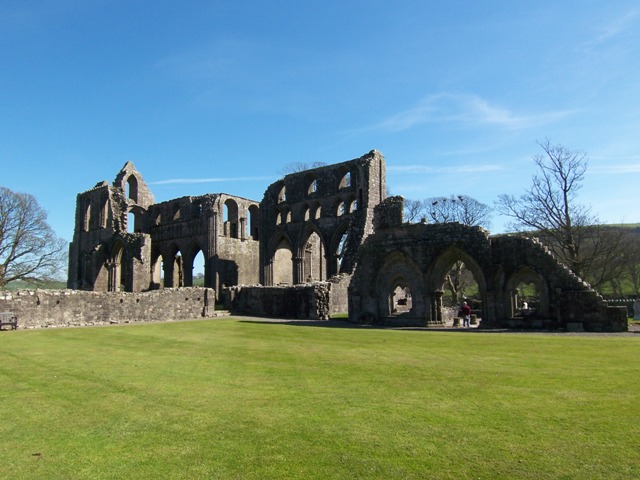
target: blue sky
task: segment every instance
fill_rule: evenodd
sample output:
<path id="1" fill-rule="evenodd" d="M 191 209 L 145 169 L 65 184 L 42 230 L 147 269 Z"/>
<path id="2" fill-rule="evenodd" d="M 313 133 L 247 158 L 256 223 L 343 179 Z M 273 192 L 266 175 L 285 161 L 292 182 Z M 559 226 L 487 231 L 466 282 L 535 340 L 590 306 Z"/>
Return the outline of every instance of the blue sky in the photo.
<path id="1" fill-rule="evenodd" d="M 281 177 L 282 167 L 291 162 L 342 162 L 376 149 L 386 156 L 388 185 L 391 193 L 415 199 L 465 193 L 491 206 L 500 193 L 518 194 L 529 185 L 535 172 L 532 156 L 542 152 L 536 142 L 546 139 L 588 153 L 589 168 L 579 199 L 605 222 L 640 223 L 640 5 L 637 0 L 581 1 L 402 1 L 238 1 L 0 0 L 0 186 L 34 194 L 49 214 L 50 224 L 63 239 L 72 239 L 76 195 L 103 180 L 112 181 L 126 161 L 132 161 L 149 184 L 158 202 L 186 195 L 223 192 L 260 200 L 267 185 Z M 502 231 L 506 219 L 495 217 L 492 232 Z"/>

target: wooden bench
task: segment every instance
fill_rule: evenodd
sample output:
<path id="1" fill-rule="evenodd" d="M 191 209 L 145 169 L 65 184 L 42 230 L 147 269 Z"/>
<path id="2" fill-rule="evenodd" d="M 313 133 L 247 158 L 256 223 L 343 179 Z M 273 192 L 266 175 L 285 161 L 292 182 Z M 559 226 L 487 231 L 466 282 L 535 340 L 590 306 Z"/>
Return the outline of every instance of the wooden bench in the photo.
<path id="1" fill-rule="evenodd" d="M 0 312 L 0 331 L 6 326 L 10 327 L 11 330 L 16 330 L 18 321 L 17 316 L 11 312 Z"/>

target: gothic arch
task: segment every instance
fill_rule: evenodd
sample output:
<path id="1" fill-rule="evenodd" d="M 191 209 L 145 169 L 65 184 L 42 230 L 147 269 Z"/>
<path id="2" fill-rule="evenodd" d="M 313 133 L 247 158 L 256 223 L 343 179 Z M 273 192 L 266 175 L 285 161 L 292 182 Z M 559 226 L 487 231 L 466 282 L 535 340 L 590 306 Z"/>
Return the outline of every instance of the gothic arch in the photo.
<path id="1" fill-rule="evenodd" d="M 194 261 L 198 254 L 198 253 L 203 252 L 203 248 L 197 243 L 199 242 L 195 242 L 190 244 L 188 248 L 185 251 L 182 259 L 183 263 L 184 286 L 193 286 L 193 271 L 195 266 Z M 206 261 L 205 263 L 205 279 L 206 277 Z"/>
<path id="2" fill-rule="evenodd" d="M 431 300 L 430 310 L 432 318 L 442 319 L 443 297 L 443 285 L 447 274 L 452 265 L 459 260 L 464 262 L 465 268 L 470 271 L 478 287 L 478 294 L 482 302 L 483 311 L 480 316 L 485 319 L 487 304 L 487 282 L 485 274 L 478 262 L 469 254 L 464 250 L 456 246 L 450 246 L 440 253 L 432 263 L 427 272 L 427 283 Z"/>
<path id="3" fill-rule="evenodd" d="M 181 251 L 177 243 L 172 242 L 166 251 L 166 256 L 163 254 L 164 266 L 164 283 L 165 287 L 179 287 L 184 286 L 184 281 L 183 260 Z"/>
<path id="4" fill-rule="evenodd" d="M 398 316 L 423 319 L 426 324 L 428 317 L 428 311 L 424 296 L 425 284 L 423 275 L 415 261 L 403 252 L 396 250 L 388 254 L 377 269 L 377 277 L 375 281 L 375 290 L 377 298 L 377 318 L 386 318 Z M 404 299 L 410 301 L 410 308 L 399 309 L 397 294 L 398 288 L 405 292 Z"/>
<path id="5" fill-rule="evenodd" d="M 509 311 L 505 313 L 509 316 L 513 316 L 519 308 L 521 302 L 518 298 L 518 293 L 516 292 L 518 285 L 525 283 L 534 285 L 539 298 L 536 315 L 543 316 L 548 316 L 550 312 L 549 290 L 547 282 L 541 272 L 529 266 L 522 266 L 511 274 L 505 281 L 504 288 L 502 295 L 509 298 L 509 302 L 504 302 L 504 305 L 509 305 Z"/>
<path id="6" fill-rule="evenodd" d="M 324 280 L 328 279 L 327 270 L 328 263 L 327 256 L 326 242 L 320 230 L 314 225 L 309 223 L 301 233 L 296 250 L 297 258 L 301 259 L 298 274 L 299 283 Z"/>
<path id="7" fill-rule="evenodd" d="M 350 220 L 344 219 L 335 230 L 329 244 L 329 249 L 327 253 L 329 264 L 329 274 L 342 273 L 348 265 L 345 264 L 344 260 L 344 256 L 347 251 L 347 247 L 349 243 L 349 232 Z"/>
<path id="8" fill-rule="evenodd" d="M 131 173 L 128 177 L 126 181 L 126 197 L 135 203 L 139 202 L 138 201 L 138 180 L 135 174 Z"/>
<path id="9" fill-rule="evenodd" d="M 127 283 L 125 258 L 126 260 L 125 250 L 126 250 L 124 242 L 119 238 L 115 238 L 112 243 L 108 263 L 109 278 L 108 279 L 108 291 L 116 292 L 126 290 Z"/>
<path id="10" fill-rule="evenodd" d="M 451 265 L 455 262 L 459 260 L 463 261 L 467 269 L 471 271 L 478 285 L 480 294 L 484 297 L 487 288 L 487 284 L 484 272 L 476 260 L 464 250 L 456 246 L 450 246 L 437 256 L 437 258 L 432 262 L 427 271 L 428 287 L 431 291 L 436 291 L 441 289 L 445 277 Z"/>
<path id="11" fill-rule="evenodd" d="M 267 281 L 267 285 L 289 284 L 293 284 L 294 280 L 294 273 L 293 254 L 294 250 L 293 243 L 288 235 L 284 232 L 280 231 L 275 234 L 269 243 L 268 251 L 270 260 L 269 265 Z"/>
<path id="12" fill-rule="evenodd" d="M 343 170 L 340 182 L 339 181 L 338 189 L 340 190 L 344 189 L 349 188 L 352 186 L 352 177 L 351 172 L 347 170 Z"/>

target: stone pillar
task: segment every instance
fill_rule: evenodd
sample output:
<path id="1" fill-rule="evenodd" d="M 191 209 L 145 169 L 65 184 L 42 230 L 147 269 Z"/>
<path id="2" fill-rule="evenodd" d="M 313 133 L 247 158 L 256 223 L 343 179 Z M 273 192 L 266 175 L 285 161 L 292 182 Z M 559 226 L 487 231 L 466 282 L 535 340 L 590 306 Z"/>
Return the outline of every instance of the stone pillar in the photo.
<path id="1" fill-rule="evenodd" d="M 433 323 L 437 321 L 438 313 L 437 308 L 438 310 L 438 301 L 437 292 L 432 292 L 429 296 L 429 310 L 430 318 L 429 318 L 427 323 Z"/>
<path id="2" fill-rule="evenodd" d="M 443 322 L 442 309 L 443 311 L 443 298 L 444 292 L 440 290 L 435 292 L 434 291 L 436 298 L 436 317 L 435 319 L 438 324 L 442 324 Z"/>
<path id="3" fill-rule="evenodd" d="M 295 256 L 293 259 L 293 284 L 300 284 L 305 282 L 304 275 L 304 257 Z"/>
<path id="4" fill-rule="evenodd" d="M 183 274 L 184 286 L 193 286 L 193 265 L 194 257 L 183 259 Z"/>
<path id="5" fill-rule="evenodd" d="M 205 256 L 205 269 L 204 273 L 205 277 L 205 287 L 217 289 L 215 260 L 217 253 L 217 233 L 218 228 L 217 219 L 217 212 L 212 211 L 210 216 L 208 217 L 207 226 L 207 241 L 206 252 L 202 252 Z"/>
<path id="6" fill-rule="evenodd" d="M 243 241 L 247 240 L 247 235 L 246 230 L 247 220 L 244 216 L 240 218 L 239 226 L 240 230 L 239 234 L 239 238 Z"/>
<path id="7" fill-rule="evenodd" d="M 174 286 L 174 266 L 175 260 L 169 257 L 163 262 L 164 278 L 164 287 L 169 288 Z"/>
<path id="8" fill-rule="evenodd" d="M 108 273 L 108 291 L 113 292 L 118 292 L 120 289 L 120 273 L 121 265 L 117 264 L 115 260 L 109 260 L 105 263 Z"/>
<path id="9" fill-rule="evenodd" d="M 519 303 L 519 290 L 515 288 L 512 292 L 511 297 L 511 310 L 510 315 L 513 316 L 518 311 Z"/>
<path id="10" fill-rule="evenodd" d="M 273 284 L 273 259 L 270 259 L 266 264 L 264 271 L 264 284 L 267 286 L 272 286 Z"/>

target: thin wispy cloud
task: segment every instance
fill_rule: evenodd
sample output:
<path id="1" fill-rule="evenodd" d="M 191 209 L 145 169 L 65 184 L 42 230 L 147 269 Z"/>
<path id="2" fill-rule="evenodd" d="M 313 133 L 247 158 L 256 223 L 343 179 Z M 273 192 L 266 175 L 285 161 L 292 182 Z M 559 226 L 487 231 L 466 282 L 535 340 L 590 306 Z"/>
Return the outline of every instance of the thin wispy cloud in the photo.
<path id="1" fill-rule="evenodd" d="M 503 168 L 499 165 L 488 164 L 484 165 L 463 165 L 457 166 L 437 167 L 425 165 L 392 166 L 387 166 L 387 171 L 392 173 L 413 174 L 463 174 L 476 173 L 493 172 L 503 170 Z"/>
<path id="2" fill-rule="evenodd" d="M 230 177 L 200 178 L 179 178 L 162 180 L 148 183 L 152 185 L 184 185 L 195 184 L 218 183 L 241 182 L 266 181 L 270 180 L 274 177 L 266 176 L 249 176 L 245 177 Z"/>
<path id="3" fill-rule="evenodd" d="M 640 22 L 640 10 L 633 10 L 621 16 L 617 17 L 603 26 L 600 30 L 599 34 L 585 44 L 586 47 L 595 47 L 623 34 Z"/>
<path id="4" fill-rule="evenodd" d="M 461 94 L 441 93 L 427 96 L 411 108 L 389 117 L 376 125 L 370 127 L 365 130 L 380 130 L 396 132 L 406 130 L 421 124 L 437 122 L 441 123 L 445 122 L 462 124 L 474 126 L 496 126 L 509 129 L 524 129 L 551 123 L 573 114 L 574 110 L 565 110 L 531 114 L 517 114 L 506 108 L 491 103 L 479 96 L 470 94 Z"/>

